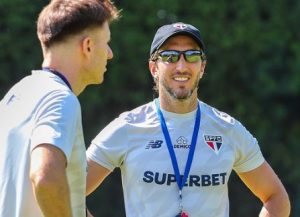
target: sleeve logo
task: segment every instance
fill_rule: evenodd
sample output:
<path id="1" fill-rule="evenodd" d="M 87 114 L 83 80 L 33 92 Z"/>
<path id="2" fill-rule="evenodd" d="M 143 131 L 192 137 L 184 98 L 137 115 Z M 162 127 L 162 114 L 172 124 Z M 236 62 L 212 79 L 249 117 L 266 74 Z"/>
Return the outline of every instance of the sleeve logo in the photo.
<path id="1" fill-rule="evenodd" d="M 216 116 L 230 124 L 234 125 L 235 121 L 234 118 L 231 117 L 231 116 L 224 112 L 222 112 L 214 108 L 212 109 Z"/>

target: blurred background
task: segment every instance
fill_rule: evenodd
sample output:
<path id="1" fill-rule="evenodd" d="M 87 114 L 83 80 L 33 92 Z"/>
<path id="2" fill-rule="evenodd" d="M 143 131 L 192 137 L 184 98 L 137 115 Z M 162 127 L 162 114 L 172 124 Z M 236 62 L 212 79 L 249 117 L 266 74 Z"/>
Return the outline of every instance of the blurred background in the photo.
<path id="1" fill-rule="evenodd" d="M 292 205 L 292 217 L 300 217 L 300 120 L 299 116 L 300 106 L 300 32 L 299 28 L 300 12 L 300 0 L 255 0 L 251 1 L 237 0 L 213 0 L 209 1 L 191 0 L 115 0 L 116 6 L 123 11 L 121 19 L 111 25 L 112 40 L 111 45 L 115 56 L 109 63 L 104 82 L 101 86 L 89 86 L 79 98 L 82 106 L 85 139 L 87 147 L 96 134 L 107 124 L 122 112 L 152 100 L 154 96 L 152 79 L 148 67 L 149 50 L 152 39 L 158 27 L 164 24 L 179 21 L 190 23 L 200 29 L 207 47 L 208 62 L 205 75 L 200 83 L 199 94 L 201 100 L 229 114 L 242 122 L 258 140 L 265 157 L 279 176 L 288 191 Z M 31 73 L 31 69 L 39 69 L 42 62 L 42 54 L 36 34 L 36 20 L 39 12 L 49 1 L 41 0 L 0 0 L 0 99 L 13 84 L 23 77 Z M 96 217 L 110 216 L 119 217 L 125 216 L 120 172 L 117 168 L 104 182 L 100 188 L 87 198 L 88 206 Z M 229 183 L 231 216 L 253 217 L 257 216 L 262 204 L 254 197 L 233 172 Z"/>

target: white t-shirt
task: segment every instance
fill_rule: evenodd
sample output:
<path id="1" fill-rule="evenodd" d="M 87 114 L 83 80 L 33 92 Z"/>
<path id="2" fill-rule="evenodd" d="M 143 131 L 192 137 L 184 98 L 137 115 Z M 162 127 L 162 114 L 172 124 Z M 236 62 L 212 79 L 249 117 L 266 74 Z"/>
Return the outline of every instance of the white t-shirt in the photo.
<path id="1" fill-rule="evenodd" d="M 120 166 L 124 193 L 126 217 L 166 217 L 175 216 L 179 211 L 179 192 L 169 153 L 157 114 L 154 101 L 128 112 L 125 112 L 103 129 L 92 142 L 87 152 L 87 157 L 110 170 Z M 239 173 L 249 171 L 261 165 L 265 161 L 255 138 L 237 121 L 228 115 L 217 110 L 204 103 L 199 101 L 201 113 L 201 122 L 193 160 L 188 178 L 182 191 L 183 199 L 183 210 L 191 217 L 229 217 L 228 180 L 232 169 Z M 195 122 L 196 111 L 185 114 L 178 114 L 162 111 L 169 131 L 181 175 L 183 175 L 186 163 Z"/>
<path id="2" fill-rule="evenodd" d="M 66 85 L 61 78 L 49 72 L 41 71 L 33 71 L 31 75 L 24 78 L 11 89 L 0 102 L 0 217 L 41 217 L 43 216 L 33 194 L 32 186 L 29 178 L 30 154 L 34 147 L 43 143 L 49 143 L 61 149 L 67 158 L 67 175 L 69 186 L 72 210 L 74 217 L 81 217 L 85 216 L 86 155 L 82 129 L 81 108 L 78 99 Z"/>

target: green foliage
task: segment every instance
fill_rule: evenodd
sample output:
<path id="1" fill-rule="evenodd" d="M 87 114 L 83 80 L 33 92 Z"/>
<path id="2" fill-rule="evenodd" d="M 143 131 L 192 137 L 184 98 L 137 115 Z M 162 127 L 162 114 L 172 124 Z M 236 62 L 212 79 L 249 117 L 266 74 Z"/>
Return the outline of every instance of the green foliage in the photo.
<path id="1" fill-rule="evenodd" d="M 295 0 L 253 1 L 238 0 L 234 1 L 164 0 L 157 1 L 143 0 L 138 0 L 114 1 L 121 10 L 122 18 L 111 25 L 112 40 L 111 45 L 115 56 L 109 63 L 104 82 L 101 86 L 88 87 L 80 97 L 83 114 L 83 122 L 87 146 L 98 131 L 120 113 L 147 102 L 153 98 L 154 94 L 152 90 L 153 83 L 148 67 L 149 50 L 156 28 L 163 24 L 178 21 L 188 22 L 200 28 L 206 43 L 208 60 L 205 76 L 200 83 L 199 95 L 202 100 L 230 114 L 242 122 L 257 138 L 265 156 L 285 185 L 295 208 L 291 217 L 300 216 L 300 161 L 297 155 L 300 136 L 299 104 L 300 82 L 300 49 L 298 23 L 300 19 L 300 2 Z M 9 0 L 0 0 L 0 19 L 0 96 L 2 97 L 12 84 L 41 64 L 41 53 L 35 31 L 35 21 L 38 13 L 46 1 Z M 122 192 L 118 170 L 91 196 L 87 198 L 92 211 L 97 211 L 97 216 L 124 216 Z M 230 181 L 231 216 L 256 216 L 261 205 L 258 201 L 253 202 L 253 197 L 234 174 Z"/>
<path id="2" fill-rule="evenodd" d="M 41 61 L 41 53 L 38 40 L 35 33 L 36 29 L 35 21 L 40 9 L 46 2 L 38 1 L 33 2 L 28 0 L 1 0 L 0 5 L 0 12 L 1 16 L 0 23 L 0 67 L 1 71 L 0 76 L 0 93 L 1 99 L 3 95 L 11 85 L 13 83 L 28 74 L 29 74 L 31 69 L 39 65 Z"/>

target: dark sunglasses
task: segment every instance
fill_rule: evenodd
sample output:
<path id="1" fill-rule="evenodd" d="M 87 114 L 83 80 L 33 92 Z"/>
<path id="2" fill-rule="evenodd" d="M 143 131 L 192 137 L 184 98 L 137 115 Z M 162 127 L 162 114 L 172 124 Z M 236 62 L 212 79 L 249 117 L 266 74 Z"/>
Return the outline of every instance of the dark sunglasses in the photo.
<path id="1" fill-rule="evenodd" d="M 183 54 L 186 61 L 190 63 L 194 63 L 205 59 L 205 55 L 203 51 L 201 50 L 188 50 L 184 51 L 170 50 L 164 50 L 159 52 L 158 51 L 157 55 L 163 62 L 174 63 L 178 62 L 180 58 L 181 54 Z"/>

